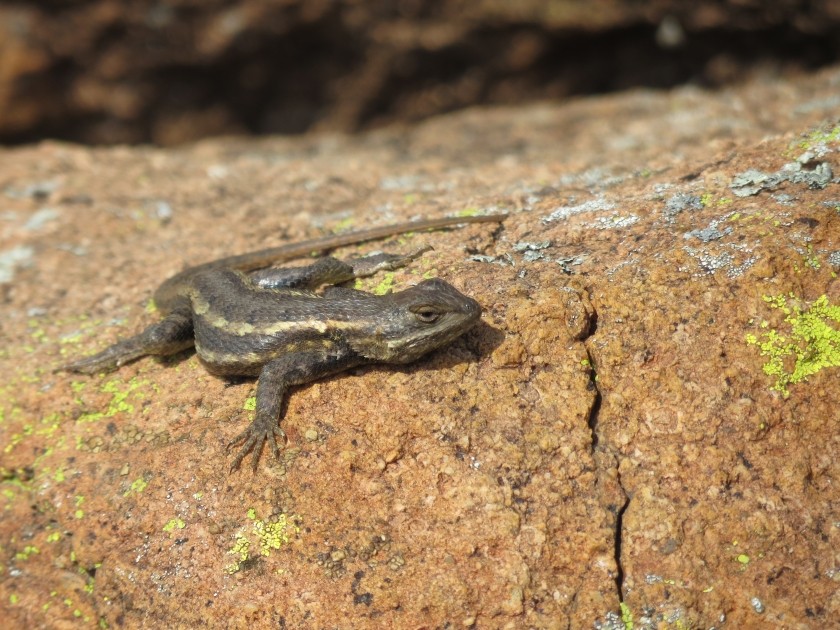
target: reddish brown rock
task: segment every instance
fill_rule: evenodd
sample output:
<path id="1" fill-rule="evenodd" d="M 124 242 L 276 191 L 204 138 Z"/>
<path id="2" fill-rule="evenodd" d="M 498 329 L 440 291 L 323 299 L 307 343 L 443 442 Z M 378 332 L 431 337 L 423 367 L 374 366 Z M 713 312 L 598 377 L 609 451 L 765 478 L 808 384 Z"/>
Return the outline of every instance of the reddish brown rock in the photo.
<path id="1" fill-rule="evenodd" d="M 0 405 L 3 490 L 0 494 L 0 607 L 14 626 L 60 627 L 78 620 L 120 626 L 187 626 L 226 620 L 231 627 L 593 627 L 621 628 L 621 614 L 636 626 L 829 627 L 840 613 L 838 539 L 836 332 L 840 159 L 834 102 L 840 69 L 795 81 L 758 81 L 730 91 L 643 92 L 520 109 L 472 110 L 399 131 L 280 140 L 206 142 L 180 150 L 94 149 L 51 143 L 3 152 L 0 267 L 3 306 Z M 436 249 L 394 278 L 396 287 L 436 274 L 482 302 L 483 324 L 452 345 L 407 368 L 365 368 L 294 391 L 282 422 L 289 439 L 280 464 L 265 456 L 257 473 L 229 473 L 225 445 L 248 421 L 253 382 L 224 386 L 188 355 L 167 361 L 143 360 L 101 378 L 51 373 L 68 357 L 91 352 L 155 319 L 145 306 L 156 284 L 185 265 L 346 227 L 468 210 L 511 212 L 501 229 L 482 224 L 364 247 L 403 250 L 428 242 Z M 799 329 L 800 366 L 766 335 L 772 330 L 791 339 Z M 798 383 L 785 376 L 822 360 L 824 367 Z"/>

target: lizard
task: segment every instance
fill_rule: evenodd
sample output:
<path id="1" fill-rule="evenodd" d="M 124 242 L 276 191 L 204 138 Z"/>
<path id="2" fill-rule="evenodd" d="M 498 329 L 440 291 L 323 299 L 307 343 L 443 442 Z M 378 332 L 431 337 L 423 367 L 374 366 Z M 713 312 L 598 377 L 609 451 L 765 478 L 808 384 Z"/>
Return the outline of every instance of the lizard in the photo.
<path id="1" fill-rule="evenodd" d="M 504 214 L 420 220 L 313 239 L 219 259 L 187 268 L 164 281 L 154 293 L 154 302 L 162 318 L 139 334 L 117 342 L 94 355 L 77 359 L 57 370 L 89 374 L 111 371 L 147 355 L 168 356 L 194 347 L 200 361 L 211 374 L 223 377 L 257 377 L 255 419 L 226 445 L 228 449 L 243 444 L 231 463 L 231 473 L 251 451 L 254 471 L 266 443 L 279 459 L 278 441 L 287 438 L 280 424 L 281 406 L 288 389 L 358 366 L 371 363 L 407 364 L 453 340 L 476 324 L 482 312 L 478 303 L 441 279 L 426 279 L 405 290 L 380 296 L 335 284 L 403 267 L 429 249 L 424 247 L 406 255 L 381 253 L 344 261 L 326 255 L 303 267 L 274 267 L 281 262 L 404 233 L 481 222 L 502 222 Z M 329 284 L 320 294 L 315 290 Z"/>

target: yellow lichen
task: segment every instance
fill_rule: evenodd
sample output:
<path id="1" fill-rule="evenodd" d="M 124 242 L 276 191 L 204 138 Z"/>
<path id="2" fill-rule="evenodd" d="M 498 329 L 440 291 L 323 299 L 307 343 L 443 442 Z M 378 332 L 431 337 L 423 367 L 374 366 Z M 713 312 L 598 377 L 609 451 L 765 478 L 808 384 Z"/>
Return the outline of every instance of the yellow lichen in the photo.
<path id="1" fill-rule="evenodd" d="M 169 520 L 163 527 L 163 531 L 167 532 L 171 532 L 177 529 L 185 529 L 185 523 L 181 518 L 176 517 Z"/>
<path id="2" fill-rule="evenodd" d="M 232 574 L 238 572 L 241 568 L 242 564 L 248 560 L 249 556 L 250 541 L 240 532 L 235 533 L 235 541 L 233 545 L 228 551 L 228 553 L 237 556 L 239 560 L 225 567 L 226 572 Z"/>
<path id="3" fill-rule="evenodd" d="M 624 626 L 625 630 L 633 630 L 634 624 L 632 612 L 629 607 L 625 602 L 620 602 L 621 619 Z"/>
<path id="4" fill-rule="evenodd" d="M 793 295 L 788 296 L 767 296 L 763 298 L 772 308 L 782 312 L 787 329 L 783 332 L 775 329 L 768 329 L 759 336 L 748 334 L 746 340 L 748 344 L 758 346 L 761 355 L 768 358 L 762 370 L 776 381 L 771 389 L 778 391 L 785 397 L 789 397 L 789 386 L 803 381 L 825 368 L 840 366 L 840 305 L 831 304 L 825 294 L 809 305 Z M 761 328 L 770 328 L 768 322 L 761 322 Z"/>
<path id="5" fill-rule="evenodd" d="M 250 550 L 252 542 L 258 545 L 262 556 L 270 556 L 272 549 L 276 550 L 288 543 L 290 534 L 299 532 L 299 528 L 288 515 L 282 513 L 273 517 L 268 521 L 258 518 L 255 508 L 250 508 L 247 512 L 247 518 L 252 521 L 252 537 L 250 538 L 241 532 L 236 532 L 234 543 L 227 553 L 237 556 L 237 561 L 225 567 L 225 571 L 230 574 L 238 572 L 250 558 Z"/>
<path id="6" fill-rule="evenodd" d="M 143 391 L 148 385 L 156 392 L 156 387 L 147 380 L 142 380 L 135 377 L 126 382 L 116 379 L 109 380 L 101 388 L 101 392 L 113 395 L 105 412 L 91 412 L 80 415 L 76 422 L 81 423 L 88 423 L 115 416 L 119 413 L 130 414 L 136 409 L 130 400 L 147 394 Z"/>
<path id="7" fill-rule="evenodd" d="M 376 295 L 384 295 L 393 290 L 395 282 L 395 275 L 392 271 L 384 274 L 384 276 L 380 282 L 371 290 Z"/>
<path id="8" fill-rule="evenodd" d="M 33 545 L 26 545 L 23 550 L 15 554 L 15 559 L 19 561 L 23 561 L 28 560 L 31 555 L 35 555 L 40 553 L 39 549 Z"/>
<path id="9" fill-rule="evenodd" d="M 799 147 L 803 149 L 808 149 L 817 145 L 827 144 L 832 142 L 836 142 L 840 141 L 840 125 L 838 125 L 829 130 L 818 129 L 810 133 L 807 138 L 799 143 Z"/>
<path id="10" fill-rule="evenodd" d="M 141 477 L 134 480 L 131 484 L 129 489 L 122 495 L 126 497 L 133 493 L 137 494 L 141 493 L 145 490 L 148 485 L 148 481 Z"/>

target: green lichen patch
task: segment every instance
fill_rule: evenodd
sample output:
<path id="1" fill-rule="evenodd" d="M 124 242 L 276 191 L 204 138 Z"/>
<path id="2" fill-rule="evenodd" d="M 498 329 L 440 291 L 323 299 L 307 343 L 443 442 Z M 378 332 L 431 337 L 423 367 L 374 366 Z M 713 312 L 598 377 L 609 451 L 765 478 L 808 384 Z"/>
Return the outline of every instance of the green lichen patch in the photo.
<path id="1" fill-rule="evenodd" d="M 764 296 L 764 300 L 774 309 L 779 310 L 784 316 L 784 330 L 771 329 L 765 320 L 760 326 L 766 330 L 759 335 L 750 334 L 746 335 L 746 342 L 759 348 L 760 354 L 768 359 L 762 370 L 775 381 L 771 389 L 778 391 L 785 397 L 789 397 L 789 386 L 803 381 L 825 368 L 840 366 L 840 305 L 831 304 L 825 294 L 809 305 L 791 294 L 787 296 Z"/>
<path id="2" fill-rule="evenodd" d="M 228 553 L 237 557 L 238 560 L 226 566 L 225 571 L 230 574 L 238 572 L 242 567 L 244 563 L 248 561 L 249 557 L 250 542 L 246 536 L 240 532 L 235 533 L 235 539 L 234 543 L 228 551 Z"/>
<path id="3" fill-rule="evenodd" d="M 96 333 L 97 329 L 103 325 L 103 321 L 99 319 L 91 319 L 84 315 L 77 317 L 53 321 L 52 324 L 55 328 L 55 332 L 58 342 L 61 346 L 76 345 L 80 344 L 83 340 Z M 63 333 L 59 331 L 68 324 L 77 326 L 74 330 Z M 63 357 L 66 353 L 68 348 L 62 347 L 61 352 Z"/>
<path id="4" fill-rule="evenodd" d="M 77 495 L 75 498 L 75 504 L 77 509 L 74 512 L 74 517 L 77 519 L 82 519 L 86 513 L 81 509 L 81 505 L 85 502 L 85 497 L 81 495 Z"/>
<path id="5" fill-rule="evenodd" d="M 271 550 L 278 550 L 289 541 L 289 528 L 298 529 L 294 525 L 290 523 L 286 514 L 280 514 L 277 519 L 270 522 L 257 519 L 254 520 L 253 529 L 259 541 L 260 554 L 264 556 L 270 556 Z"/>
<path id="6" fill-rule="evenodd" d="M 141 494 L 145 490 L 148 485 L 148 480 L 143 477 L 139 477 L 132 482 L 128 490 L 123 493 L 123 496 L 126 497 L 132 494 Z"/>
<path id="7" fill-rule="evenodd" d="M 810 133 L 804 140 L 799 143 L 799 147 L 802 149 L 809 149 L 815 146 L 822 145 L 826 145 L 833 142 L 840 142 L 840 125 L 837 125 L 830 129 L 818 129 Z"/>
<path id="8" fill-rule="evenodd" d="M 186 525 L 182 519 L 176 517 L 169 520 L 163 527 L 163 531 L 170 533 L 176 530 L 184 529 Z"/>
<path id="9" fill-rule="evenodd" d="M 146 392 L 147 386 L 154 390 L 158 389 L 147 380 L 142 380 L 135 377 L 126 382 L 118 379 L 108 380 L 101 388 L 101 392 L 112 395 L 106 411 L 100 411 L 84 413 L 78 417 L 77 422 L 82 423 L 95 422 L 104 418 L 112 417 L 120 413 L 131 414 L 136 410 L 133 403 L 135 399 L 144 397 L 149 392 Z"/>
<path id="10" fill-rule="evenodd" d="M 463 208 L 463 209 L 455 213 L 455 216 L 460 217 L 469 217 L 476 216 L 481 214 L 481 208 L 474 206 Z"/>
<path id="11" fill-rule="evenodd" d="M 39 549 L 33 545 L 26 545 L 22 550 L 17 552 L 14 557 L 16 561 L 26 561 L 32 556 L 40 553 Z"/>
<path id="12" fill-rule="evenodd" d="M 384 276 L 380 282 L 373 288 L 372 292 L 376 295 L 384 295 L 393 290 L 395 282 L 395 273 L 389 272 L 384 274 Z"/>
<path id="13" fill-rule="evenodd" d="M 367 291 L 376 295 L 384 295 L 393 290 L 396 283 L 395 282 L 396 274 L 393 272 L 385 272 L 380 281 L 373 285 L 372 286 L 370 281 L 366 279 L 357 279 L 354 285 L 354 289 Z"/>
<path id="14" fill-rule="evenodd" d="M 620 604 L 621 620 L 624 626 L 625 630 L 633 630 L 634 626 L 633 614 L 630 608 L 625 602 L 621 602 Z"/>
<path id="15" fill-rule="evenodd" d="M 337 223 L 333 228 L 333 233 L 337 234 L 340 233 L 349 231 L 353 227 L 355 223 L 355 219 L 352 217 L 346 217 Z"/>
<path id="16" fill-rule="evenodd" d="M 251 555 L 251 549 L 253 545 L 259 548 L 259 555 L 269 557 L 272 550 L 277 550 L 289 542 L 290 534 L 297 534 L 300 530 L 295 517 L 282 513 L 273 516 L 269 519 L 259 519 L 255 509 L 251 508 L 247 511 L 247 516 L 252 522 L 251 535 L 247 536 L 241 532 L 236 532 L 234 543 L 227 552 L 238 559 L 225 567 L 225 571 L 230 574 L 238 572 L 248 563 L 254 559 Z"/>
<path id="17" fill-rule="evenodd" d="M 818 258 L 815 254 L 813 250 L 813 246 L 809 243 L 806 248 L 806 251 L 802 253 L 802 259 L 804 266 L 812 270 L 818 270 L 821 268 L 821 264 Z M 799 272 L 798 265 L 794 267 Z"/>

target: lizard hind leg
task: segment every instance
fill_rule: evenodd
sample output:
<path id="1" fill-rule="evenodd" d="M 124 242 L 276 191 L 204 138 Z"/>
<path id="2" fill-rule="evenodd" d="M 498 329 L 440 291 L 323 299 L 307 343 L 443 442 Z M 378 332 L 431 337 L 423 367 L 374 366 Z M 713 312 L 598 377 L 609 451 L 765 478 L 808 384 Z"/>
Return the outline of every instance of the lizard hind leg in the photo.
<path id="1" fill-rule="evenodd" d="M 358 258 L 353 259 L 347 262 L 352 266 L 355 279 L 371 276 L 380 271 L 392 271 L 406 266 L 413 261 L 419 258 L 425 253 L 434 249 L 430 246 L 426 245 L 406 254 L 392 254 L 380 252 Z"/>
<path id="2" fill-rule="evenodd" d="M 140 334 L 118 342 L 98 353 L 88 357 L 82 358 L 60 367 L 57 371 L 65 371 L 89 374 L 112 371 L 123 365 L 141 357 L 149 355 L 168 356 L 193 346 L 194 342 L 192 318 L 189 311 L 174 311 L 160 321 L 148 327 Z"/>
<path id="3" fill-rule="evenodd" d="M 271 289 L 293 289 L 314 290 L 323 285 L 334 285 L 369 276 L 381 271 L 390 271 L 404 267 L 431 249 L 428 245 L 407 254 L 392 254 L 379 252 L 371 255 L 344 261 L 331 257 L 324 257 L 309 265 L 298 267 L 272 267 L 255 271 L 249 274 L 251 281 L 259 287 Z"/>

